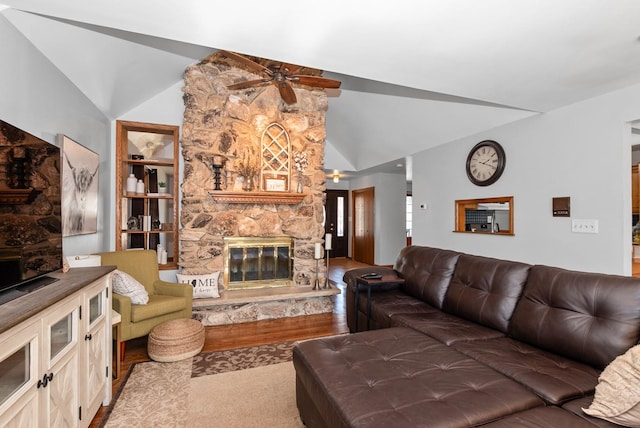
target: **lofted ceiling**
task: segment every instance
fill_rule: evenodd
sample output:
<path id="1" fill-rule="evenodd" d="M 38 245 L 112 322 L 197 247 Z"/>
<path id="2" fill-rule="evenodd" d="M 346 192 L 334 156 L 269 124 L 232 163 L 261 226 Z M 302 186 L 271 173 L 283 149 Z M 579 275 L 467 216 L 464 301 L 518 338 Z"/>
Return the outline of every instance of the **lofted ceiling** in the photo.
<path id="1" fill-rule="evenodd" d="M 313 5 L 294 0 L 213 2 L 199 0 L 163 1 L 97 0 L 86 2 L 67 0 L 0 0 L 0 14 L 20 31 L 108 117 L 114 120 L 143 102 L 181 81 L 185 68 L 219 48 L 324 70 L 324 76 L 343 81 L 341 89 L 328 92 L 326 167 L 347 176 L 376 172 L 406 173 L 410 180 L 410 156 L 416 152 L 640 82 L 640 3 L 636 0 L 466 0 L 326 1 Z"/>

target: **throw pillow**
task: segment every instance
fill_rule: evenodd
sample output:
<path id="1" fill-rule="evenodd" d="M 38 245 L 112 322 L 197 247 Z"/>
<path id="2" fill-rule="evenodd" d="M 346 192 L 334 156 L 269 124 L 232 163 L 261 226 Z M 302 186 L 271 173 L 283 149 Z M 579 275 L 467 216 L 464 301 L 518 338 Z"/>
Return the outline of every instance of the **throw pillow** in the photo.
<path id="1" fill-rule="evenodd" d="M 114 270 L 112 274 L 112 286 L 113 292 L 122 295 L 129 297 L 131 299 L 131 303 L 135 305 L 147 304 L 149 300 L 149 297 L 147 292 L 143 285 L 130 275 L 120 270 Z"/>
<path id="2" fill-rule="evenodd" d="M 618 357 L 606 367 L 600 375 L 598 384 L 595 389 L 594 399 L 589 408 L 583 410 L 586 414 L 606 420 L 617 424 L 634 427 L 640 427 L 640 388 L 637 387 L 640 383 L 640 344 L 628 350 L 625 354 Z"/>
<path id="3" fill-rule="evenodd" d="M 193 299 L 204 298 L 219 298 L 218 282 L 220 273 L 219 271 L 210 274 L 196 275 L 176 274 L 178 282 L 190 284 L 193 286 Z"/>

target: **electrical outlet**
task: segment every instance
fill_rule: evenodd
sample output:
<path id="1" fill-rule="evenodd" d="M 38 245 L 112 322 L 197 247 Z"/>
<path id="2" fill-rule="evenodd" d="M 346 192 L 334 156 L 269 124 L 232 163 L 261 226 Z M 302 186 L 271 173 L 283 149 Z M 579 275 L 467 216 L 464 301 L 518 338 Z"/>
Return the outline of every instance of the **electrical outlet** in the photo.
<path id="1" fill-rule="evenodd" d="M 598 219 L 572 219 L 571 227 L 573 233 L 591 233 L 598 234 Z"/>

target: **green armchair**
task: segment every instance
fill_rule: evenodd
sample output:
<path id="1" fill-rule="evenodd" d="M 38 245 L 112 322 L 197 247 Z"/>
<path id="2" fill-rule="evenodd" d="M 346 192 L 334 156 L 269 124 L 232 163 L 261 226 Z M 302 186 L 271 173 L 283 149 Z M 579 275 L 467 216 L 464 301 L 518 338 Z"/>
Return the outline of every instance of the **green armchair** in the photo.
<path id="1" fill-rule="evenodd" d="M 156 252 L 152 250 L 131 250 L 99 253 L 102 265 L 116 266 L 118 270 L 122 271 L 130 275 L 144 286 L 149 295 L 149 303 L 142 305 L 132 305 L 130 297 L 112 293 L 112 308 L 121 315 L 121 358 L 124 359 L 125 341 L 144 336 L 148 334 L 154 326 L 169 320 L 183 318 L 192 318 L 192 296 L 193 290 L 191 285 L 166 282 L 160 279 Z"/>

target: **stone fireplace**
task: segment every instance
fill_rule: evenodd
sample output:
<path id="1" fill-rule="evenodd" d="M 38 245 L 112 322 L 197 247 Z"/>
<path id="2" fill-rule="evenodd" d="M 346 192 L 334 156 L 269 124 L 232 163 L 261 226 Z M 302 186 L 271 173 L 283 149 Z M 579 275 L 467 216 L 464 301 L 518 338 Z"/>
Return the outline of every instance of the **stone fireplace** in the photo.
<path id="1" fill-rule="evenodd" d="M 182 133 L 182 152 L 184 160 L 179 265 L 185 274 L 203 274 L 218 271 L 224 273 L 220 286 L 222 300 L 215 302 L 194 302 L 194 314 L 208 324 L 230 323 L 275 317 L 274 312 L 302 315 L 306 313 L 328 312 L 333 309 L 331 296 L 339 292 L 335 288 L 318 293 L 311 290 L 316 276 L 324 283 L 324 263 L 320 263 L 317 272 L 314 257 L 314 245 L 323 241 L 325 175 L 324 170 L 325 113 L 328 105 L 325 91 L 299 86 L 295 86 L 296 104 L 288 105 L 283 102 L 276 87 L 270 84 L 245 90 L 229 91 L 226 86 L 243 81 L 256 79 L 256 75 L 243 69 L 217 52 L 186 69 L 184 92 L 185 111 Z M 249 162 L 260 164 L 265 156 L 260 147 L 267 133 L 273 141 L 272 128 L 286 133 L 291 166 L 284 178 L 268 182 L 263 170 L 248 178 L 255 183 L 253 189 L 248 184 L 244 166 Z M 309 165 L 304 171 L 293 171 L 293 153 L 304 153 Z M 277 310 L 270 308 L 264 309 L 265 301 L 276 302 L 278 294 L 286 295 Z M 266 279 L 270 271 L 278 275 L 288 265 L 287 278 Z M 242 280 L 236 282 L 239 267 L 254 269 L 243 273 Z M 289 242 L 288 250 L 280 250 L 280 238 Z M 256 58 L 251 58 L 267 66 L 272 62 Z M 280 256 L 280 251 L 288 252 L 289 261 Z M 198 309 L 207 305 L 216 305 L 214 316 L 210 307 Z M 316 75 L 322 74 L 319 70 L 304 69 Z M 230 302 L 227 308 L 219 308 L 225 301 Z M 252 275 L 263 275 L 262 279 L 253 279 Z M 243 315 L 235 316 L 236 311 L 244 311 Z M 247 243 L 257 244 L 252 249 Z"/>

